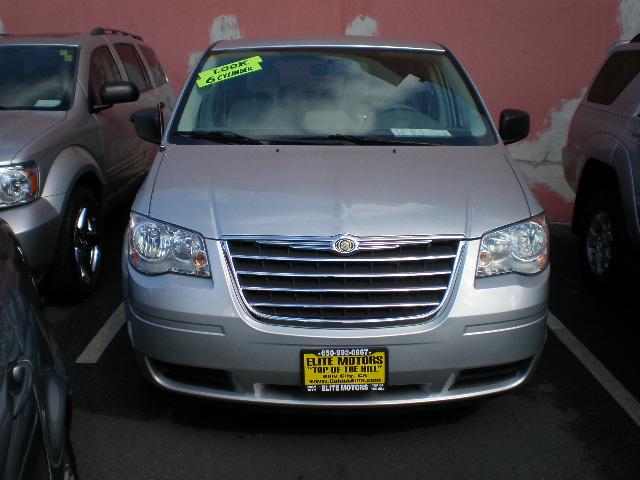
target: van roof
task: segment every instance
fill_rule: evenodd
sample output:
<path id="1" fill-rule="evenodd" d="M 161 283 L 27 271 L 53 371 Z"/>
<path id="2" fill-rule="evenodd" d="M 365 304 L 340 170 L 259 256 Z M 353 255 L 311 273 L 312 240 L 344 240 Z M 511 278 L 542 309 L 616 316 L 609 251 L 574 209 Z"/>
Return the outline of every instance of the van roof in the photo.
<path id="1" fill-rule="evenodd" d="M 214 44 L 210 48 L 214 50 L 243 49 L 280 48 L 295 47 L 350 47 L 422 50 L 444 53 L 446 49 L 440 44 L 433 42 L 418 42 L 367 36 L 303 36 L 301 37 L 276 37 L 264 39 L 251 39 L 223 40 Z"/>

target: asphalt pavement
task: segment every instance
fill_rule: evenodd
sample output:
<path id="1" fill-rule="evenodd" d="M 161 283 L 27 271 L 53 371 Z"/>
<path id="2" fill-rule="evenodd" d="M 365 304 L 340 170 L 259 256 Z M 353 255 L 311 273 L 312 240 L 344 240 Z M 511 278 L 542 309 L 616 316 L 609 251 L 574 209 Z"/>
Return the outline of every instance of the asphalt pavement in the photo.
<path id="1" fill-rule="evenodd" d="M 68 305 L 47 305 L 45 311 L 60 344 L 71 377 L 74 402 L 72 437 L 81 479 L 296 479 L 449 479 L 585 479 L 640 478 L 640 427 L 574 354 L 550 331 L 543 356 L 533 380 L 517 391 L 478 402 L 447 407 L 359 412 L 316 412 L 246 407 L 170 394 L 147 384 L 136 370 L 125 328 L 119 329 L 96 363 L 75 363 L 78 358 L 120 305 L 120 249 L 129 211 L 121 207 L 106 218 L 108 228 L 104 262 L 104 280 L 99 293 L 85 301 Z M 640 338 L 640 309 L 637 288 L 606 295 L 587 289 L 580 279 L 575 250 L 578 244 L 566 225 L 552 226 L 550 310 L 578 340 L 638 401 L 640 394 L 637 345 Z"/>

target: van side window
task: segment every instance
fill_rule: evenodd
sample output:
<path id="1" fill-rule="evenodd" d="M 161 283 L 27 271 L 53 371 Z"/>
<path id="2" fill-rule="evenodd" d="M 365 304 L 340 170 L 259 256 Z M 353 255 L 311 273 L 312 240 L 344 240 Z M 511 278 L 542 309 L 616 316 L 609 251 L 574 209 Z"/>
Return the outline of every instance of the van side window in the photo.
<path id="1" fill-rule="evenodd" d="M 90 99 L 93 105 L 97 105 L 102 104 L 102 100 L 100 96 L 100 87 L 104 82 L 115 81 L 121 81 L 122 78 L 112 54 L 107 46 L 102 46 L 95 49 L 92 53 L 90 61 L 89 86 L 89 93 Z"/>
<path id="2" fill-rule="evenodd" d="M 165 73 L 158 59 L 153 50 L 149 47 L 145 45 L 138 45 L 149 66 L 151 71 L 151 74 L 155 82 L 158 87 L 163 85 L 167 83 L 167 78 Z"/>
<path id="3" fill-rule="evenodd" d="M 149 78 L 141 60 L 133 45 L 129 44 L 116 44 L 115 48 L 122 61 L 129 80 L 137 86 L 140 93 L 151 89 L 151 84 Z"/>
<path id="4" fill-rule="evenodd" d="M 624 52 L 617 52 L 610 56 L 597 76 L 589 92 L 587 99 L 588 101 L 605 105 L 611 105 L 640 72 L 640 52 L 636 51 L 628 51 Z"/>

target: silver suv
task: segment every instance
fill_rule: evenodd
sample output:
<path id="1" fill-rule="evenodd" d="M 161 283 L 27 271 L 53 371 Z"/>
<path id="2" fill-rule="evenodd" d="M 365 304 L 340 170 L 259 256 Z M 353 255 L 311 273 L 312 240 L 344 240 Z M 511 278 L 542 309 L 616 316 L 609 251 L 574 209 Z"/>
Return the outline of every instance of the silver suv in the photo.
<path id="1" fill-rule="evenodd" d="M 160 152 L 133 205 L 123 256 L 124 300 L 130 335 L 142 373 L 153 383 L 175 392 L 221 399 L 268 404 L 339 407 L 408 405 L 476 397 L 511 390 L 530 376 L 547 336 L 548 237 L 543 210 L 517 173 L 487 111 L 465 71 L 447 49 L 437 44 L 350 37 L 220 42 L 206 51 L 185 87 L 164 137 L 155 110 L 134 114 L 137 132 L 148 140 L 162 143 Z M 525 112 L 509 110 L 502 113 L 500 131 L 504 144 L 526 137 L 530 119 Z"/>
<path id="2" fill-rule="evenodd" d="M 565 177 L 577 195 L 572 223 L 573 231 L 579 235 L 581 242 L 581 262 L 588 279 L 595 287 L 610 287 L 616 284 L 615 280 L 631 265 L 640 266 L 637 260 L 640 246 L 640 34 L 631 41 L 619 44 L 611 49 L 607 58 L 574 115 L 563 157 Z"/>
<path id="3" fill-rule="evenodd" d="M 137 137 L 130 119 L 131 114 L 142 108 L 163 108 L 169 112 L 175 102 L 174 93 L 154 52 L 140 37 L 115 30 L 97 28 L 89 34 L 50 36 L 0 36 L 0 193 L 0 214 L 14 230 L 31 265 L 53 298 L 66 299 L 90 294 L 97 286 L 100 272 L 102 233 L 102 214 L 137 188 L 149 169 L 156 151 Z"/>

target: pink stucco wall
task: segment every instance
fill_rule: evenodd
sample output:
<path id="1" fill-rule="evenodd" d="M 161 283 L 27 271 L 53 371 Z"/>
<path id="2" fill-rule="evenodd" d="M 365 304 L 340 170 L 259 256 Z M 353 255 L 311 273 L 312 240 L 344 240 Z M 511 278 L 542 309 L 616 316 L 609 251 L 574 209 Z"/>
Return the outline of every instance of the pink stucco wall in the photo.
<path id="1" fill-rule="evenodd" d="M 302 35 L 344 34 L 351 25 L 350 31 L 399 38 L 438 41 L 450 47 L 467 67 L 495 117 L 506 107 L 520 108 L 531 112 L 533 133 L 528 144 L 513 154 L 522 156 L 524 172 L 553 219 L 566 221 L 571 211 L 571 197 L 561 178 L 557 146 L 545 154 L 542 136 L 553 128 L 553 112 L 560 110 L 568 99 L 578 98 L 595 73 L 609 46 L 621 37 L 621 0 L 322 0 L 195 0 L 180 2 L 168 0 L 110 1 L 32 0 L 0 0 L 0 24 L 8 32 L 87 32 L 98 24 L 140 33 L 155 49 L 163 62 L 174 86 L 179 89 L 187 74 L 190 55 L 205 48 L 213 39 L 226 36 L 261 37 L 291 34 Z M 561 127 L 557 134 L 563 136 Z"/>

